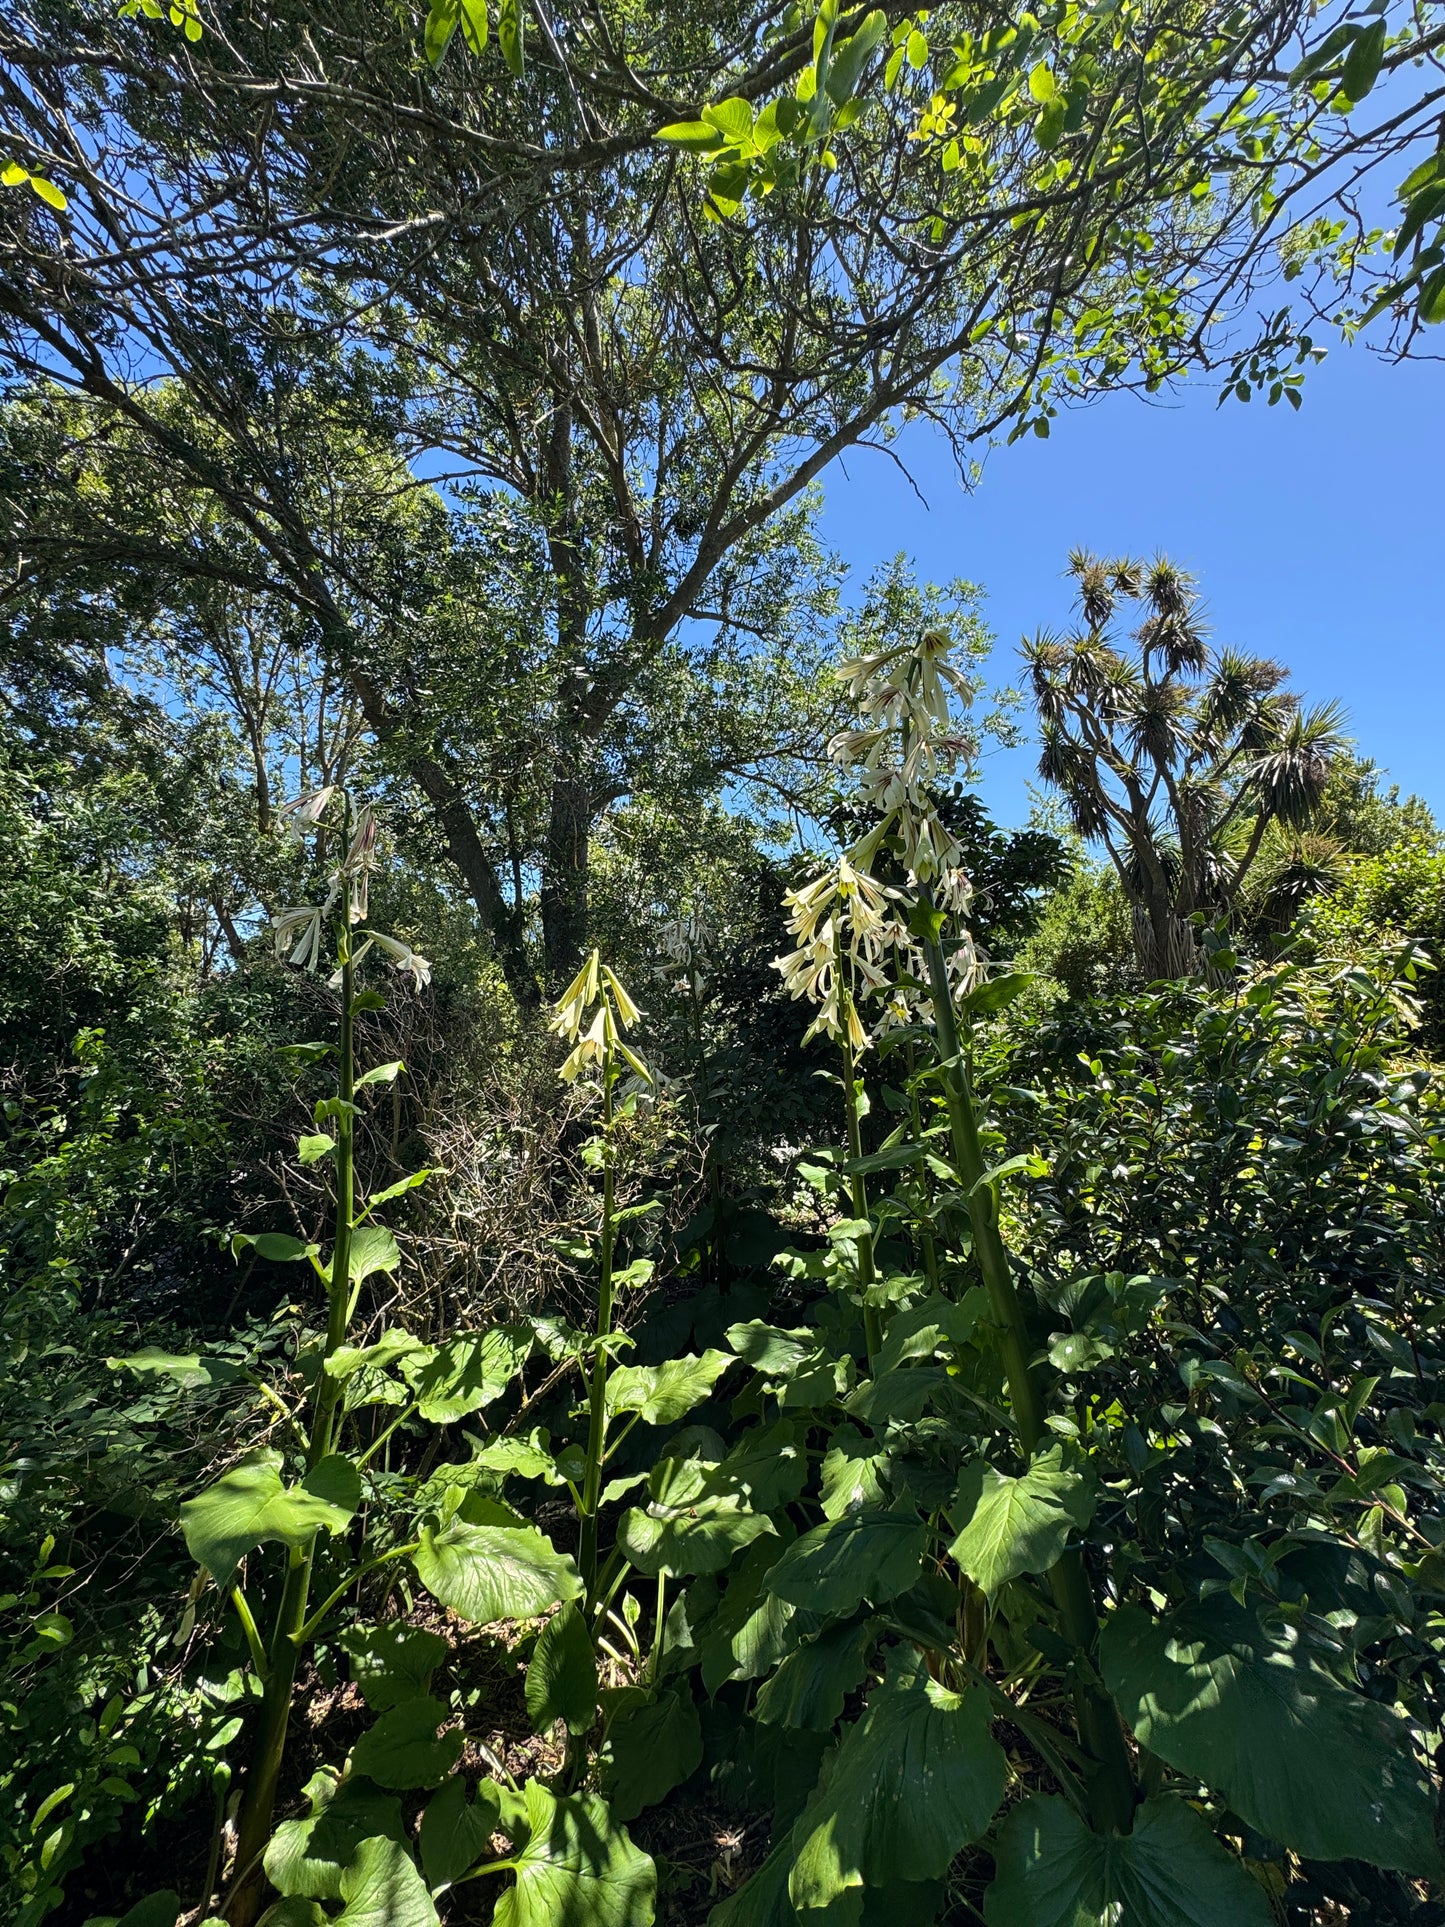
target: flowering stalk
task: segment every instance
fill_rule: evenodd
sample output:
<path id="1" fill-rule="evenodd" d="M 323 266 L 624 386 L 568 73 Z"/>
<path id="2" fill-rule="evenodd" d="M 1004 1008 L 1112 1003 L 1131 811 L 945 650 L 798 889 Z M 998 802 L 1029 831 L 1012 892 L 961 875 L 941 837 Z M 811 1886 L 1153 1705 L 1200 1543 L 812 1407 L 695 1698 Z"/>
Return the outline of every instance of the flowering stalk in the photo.
<path id="1" fill-rule="evenodd" d="M 290 805 L 282 817 L 298 831 L 321 826 L 334 797 L 341 797 L 343 855 L 322 904 L 285 911 L 272 920 L 278 953 L 304 968 L 315 968 L 320 963 L 325 927 L 334 921 L 336 971 L 330 982 L 340 991 L 336 1089 L 323 1112 L 332 1125 L 335 1195 L 331 1259 L 324 1267 L 313 1257 L 328 1298 L 327 1330 L 316 1376 L 305 1458 L 308 1475 L 336 1450 L 343 1381 L 326 1371 L 326 1362 L 346 1341 L 352 1309 L 351 1248 L 356 1219 L 355 1162 L 355 972 L 360 959 L 374 946 L 419 986 L 429 980 L 430 964 L 402 940 L 352 928 L 367 912 L 369 873 L 375 859 L 375 824 L 368 807 L 353 820 L 349 797 L 331 787 Z M 262 1681 L 261 1723 L 239 1813 L 235 1877 L 223 1911 L 231 1927 L 250 1927 L 260 1910 L 265 1884 L 261 1860 L 271 1836 L 277 1790 L 285 1754 L 292 1698 L 301 1655 L 333 1600 L 308 1621 L 307 1610 L 315 1562 L 316 1534 L 289 1548 L 282 1594 L 269 1643 L 264 1646 L 240 1587 L 232 1594 Z"/>
<path id="2" fill-rule="evenodd" d="M 276 1793 L 285 1752 L 292 1699 L 303 1643 L 316 1543 L 315 1535 L 304 1544 L 289 1548 L 286 1577 L 264 1670 L 261 1725 L 238 1819 L 237 1876 L 224 1915 L 232 1927 L 247 1927 L 257 1914 L 263 1887 L 260 1862 L 272 1832 Z M 336 1106 L 336 1192 L 333 1251 L 329 1270 L 327 1335 L 319 1368 L 305 1463 L 308 1474 L 333 1450 L 336 1409 L 342 1382 L 325 1371 L 326 1360 L 345 1342 L 348 1327 L 350 1244 L 354 1213 L 354 970 L 347 931 L 340 934 L 341 1005 Z"/>
<path id="3" fill-rule="evenodd" d="M 870 890 L 894 906 L 892 917 L 876 914 L 867 930 L 854 926 L 853 954 L 870 984 L 885 988 L 879 952 L 893 950 L 897 983 L 890 988 L 893 1016 L 907 1019 L 913 984 L 923 978 L 932 1014 L 956 1172 L 967 1196 L 975 1259 L 989 1298 L 1019 1443 L 1030 1458 L 1046 1437 L 1044 1393 L 1032 1365 L 1032 1344 L 998 1222 L 998 1195 L 984 1158 L 954 1006 L 960 967 L 970 977 L 978 959 L 965 936 L 951 958 L 941 938 L 946 921 L 965 912 L 971 893 L 958 844 L 937 817 L 932 790 L 973 747 L 953 730 L 951 696 L 971 694 L 963 678 L 946 662 L 950 638 L 940 630 L 925 630 L 916 641 L 844 663 L 839 673 L 861 710 L 866 727 L 839 733 L 829 748 L 834 760 L 855 767 L 863 794 L 881 813 L 877 827 L 840 861 L 839 872 L 860 875 L 853 900 L 867 903 Z M 1065 1632 L 1082 1656 L 1075 1698 L 1080 1735 L 1095 1764 L 1089 1788 L 1092 1816 L 1101 1831 L 1128 1831 L 1136 1792 L 1117 1709 L 1092 1672 L 1099 1623 L 1081 1552 L 1075 1547 L 1061 1558 L 1049 1576 Z M 811 995 L 822 1007 L 814 1029 L 834 1022 L 822 973 L 805 948 L 779 963 L 795 994 Z M 902 861 L 907 884 L 887 891 L 864 875 L 886 836 Z M 792 899 L 794 932 L 799 931 L 806 905 Z"/>
<path id="4" fill-rule="evenodd" d="M 590 1604 L 596 1604 L 598 1564 L 598 1518 L 607 1424 L 606 1399 L 609 1355 L 614 1313 L 614 1262 L 616 1231 L 615 1176 L 615 1089 L 623 1061 L 648 1083 L 652 1074 L 625 1042 L 624 1033 L 641 1015 L 620 982 L 595 949 L 554 1009 L 550 1028 L 573 1046 L 559 1074 L 570 1082 L 594 1066 L 600 1083 L 602 1126 L 598 1141 L 603 1182 L 596 1321 L 596 1339 L 590 1378 L 588 1432 L 585 1467 L 579 1498 L 579 1564 Z"/>

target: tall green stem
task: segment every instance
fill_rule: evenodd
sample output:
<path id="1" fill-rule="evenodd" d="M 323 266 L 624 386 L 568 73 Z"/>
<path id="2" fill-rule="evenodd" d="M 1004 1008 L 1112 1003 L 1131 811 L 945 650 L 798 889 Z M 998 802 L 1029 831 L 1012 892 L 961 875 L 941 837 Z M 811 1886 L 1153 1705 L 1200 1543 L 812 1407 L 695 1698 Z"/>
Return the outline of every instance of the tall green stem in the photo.
<path id="1" fill-rule="evenodd" d="M 315 1544 L 314 1539 L 290 1549 L 284 1587 L 267 1656 L 260 1728 L 239 1816 L 235 1882 L 226 1904 L 225 1917 L 232 1927 L 250 1927 L 260 1909 L 265 1887 L 260 1859 L 271 1836 L 278 1785 L 285 1752 L 294 1685 L 303 1646 Z M 354 1211 L 354 969 L 351 959 L 349 933 L 342 932 L 341 1009 L 337 1095 L 335 1235 L 330 1269 L 328 1326 L 304 1463 L 309 1472 L 333 1450 L 341 1384 L 324 1370 L 324 1362 L 345 1340 L 350 1311 L 349 1257 Z"/>
<path id="2" fill-rule="evenodd" d="M 850 1162 L 856 1167 L 862 1159 L 861 1118 L 856 1056 L 849 1032 L 854 1009 L 846 964 L 846 955 L 840 929 L 835 931 L 835 957 L 841 1026 L 840 1047 L 843 1060 L 846 1125 Z M 863 1295 L 863 1319 L 866 1351 L 870 1367 L 882 1345 L 881 1313 L 868 1297 L 877 1279 L 866 1183 L 863 1173 L 855 1168 L 850 1174 L 850 1191 L 854 1221 L 864 1227 L 857 1235 L 859 1285 Z"/>
<path id="3" fill-rule="evenodd" d="M 926 1218 L 921 1216 L 919 1223 L 919 1241 L 925 1272 L 931 1291 L 938 1292 L 941 1287 L 936 1241 L 932 1227 Z M 914 1142 L 922 1146 L 923 1126 L 917 1084 L 914 1044 L 910 1040 L 906 1047 L 906 1060 L 911 1117 Z M 916 1167 L 922 1203 L 926 1209 L 930 1200 L 929 1172 L 925 1156 L 921 1153 Z"/>
<path id="4" fill-rule="evenodd" d="M 925 922 L 924 943 L 955 1163 L 968 1195 L 974 1250 L 999 1335 L 1018 1439 L 1030 1458 L 1044 1439 L 1044 1397 L 1031 1364 L 1031 1343 L 1007 1252 L 997 1223 L 997 1196 L 984 1179 L 986 1171 L 967 1068 L 962 1053 L 947 964 L 929 891 L 919 894 Z M 1128 1831 L 1135 1804 L 1135 1787 L 1120 1720 L 1110 1695 L 1082 1676 L 1085 1666 L 1091 1671 L 1098 1638 L 1098 1618 L 1081 1551 L 1076 1547 L 1067 1550 L 1048 1575 L 1065 1633 L 1084 1658 L 1074 1695 L 1080 1735 L 1095 1764 L 1089 1790 L 1092 1819 L 1101 1831 Z"/>
<path id="5" fill-rule="evenodd" d="M 871 1365 L 883 1343 L 879 1308 L 868 1299 L 876 1280 L 873 1244 L 866 1183 L 863 1173 L 855 1168 L 850 1174 L 850 1190 L 854 1220 L 864 1227 L 857 1234 L 859 1284 L 864 1296 L 863 1321 L 868 1360 Z M 856 1166 L 863 1156 L 855 1053 L 845 1031 L 841 1047 L 844 1063 L 845 1107 L 850 1162 Z"/>
<path id="6" fill-rule="evenodd" d="M 597 1318 L 597 1347 L 592 1367 L 587 1458 L 582 1491 L 579 1562 L 589 1604 L 595 1603 L 601 1475 L 605 1448 L 608 1353 L 606 1342 L 612 1331 L 615 1190 L 612 1141 L 614 1064 L 610 1047 L 603 1061 L 603 1194 Z"/>

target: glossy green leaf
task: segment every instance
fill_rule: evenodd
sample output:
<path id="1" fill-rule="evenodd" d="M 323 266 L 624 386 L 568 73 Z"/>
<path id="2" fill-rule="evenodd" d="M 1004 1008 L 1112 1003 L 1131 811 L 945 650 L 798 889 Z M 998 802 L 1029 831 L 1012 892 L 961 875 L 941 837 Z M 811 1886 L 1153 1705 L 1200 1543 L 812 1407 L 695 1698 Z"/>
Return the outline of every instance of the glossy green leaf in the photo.
<path id="1" fill-rule="evenodd" d="M 384 1788 L 406 1790 L 435 1786 L 451 1772 L 464 1748 L 464 1735 L 456 1727 L 437 1733 L 448 1713 L 438 1701 L 426 1696 L 408 1698 L 385 1713 L 355 1742 L 347 1771 L 367 1777 Z"/>
<path id="2" fill-rule="evenodd" d="M 447 1641 L 435 1632 L 396 1619 L 380 1625 L 347 1627 L 336 1641 L 350 1657 L 352 1677 L 372 1711 L 385 1712 L 409 1699 L 426 1697 L 433 1673 L 450 1652 Z"/>
<path id="3" fill-rule="evenodd" d="M 127 1369 L 140 1374 L 152 1374 L 173 1379 L 180 1386 L 187 1389 L 201 1385 L 234 1383 L 244 1376 L 240 1367 L 227 1361 L 203 1357 L 197 1353 L 178 1354 L 149 1345 L 136 1353 L 120 1357 L 107 1357 L 106 1364 L 111 1369 Z"/>
<path id="4" fill-rule="evenodd" d="M 287 1234 L 275 1233 L 248 1234 L 234 1233 L 231 1240 L 232 1253 L 239 1255 L 240 1251 L 247 1248 L 253 1249 L 257 1256 L 270 1262 L 296 1262 L 316 1253 L 320 1248 Z"/>
<path id="5" fill-rule="evenodd" d="M 894 1313 L 887 1326 L 884 1344 L 875 1361 L 874 1374 L 881 1375 L 913 1360 L 931 1360 L 945 1343 L 961 1344 L 968 1339 L 986 1307 L 986 1294 L 974 1287 L 955 1303 L 935 1293 L 916 1305 Z"/>
<path id="6" fill-rule="evenodd" d="M 1342 91 L 1352 104 L 1360 104 L 1374 88 L 1380 72 L 1386 47 L 1387 25 L 1384 19 L 1377 19 L 1359 32 L 1344 65 L 1341 78 Z"/>
<path id="7" fill-rule="evenodd" d="M 945 1411 L 951 1392 L 951 1381 L 946 1367 L 913 1363 L 865 1379 L 844 1403 L 850 1417 L 859 1420 L 881 1435 L 894 1423 L 914 1423 L 931 1410 Z"/>
<path id="8" fill-rule="evenodd" d="M 283 1895 L 314 1899 L 340 1899 L 341 1876 L 362 1840 L 380 1836 L 400 1841 L 404 1837 L 400 1801 L 366 1781 L 348 1779 L 339 1785 L 334 1774 L 323 1770 L 314 1775 L 305 1790 L 312 1811 L 304 1818 L 281 1822 L 265 1850 L 264 1867 L 269 1882 Z"/>
<path id="9" fill-rule="evenodd" d="M 853 97 L 868 59 L 886 35 L 888 26 L 887 17 L 880 9 L 867 14 L 855 33 L 837 45 L 827 76 L 826 93 L 836 105 L 843 106 Z"/>
<path id="10" fill-rule="evenodd" d="M 853 1426 L 844 1424 L 833 1433 L 822 1464 L 820 1501 L 826 1517 L 836 1519 L 848 1512 L 866 1508 L 881 1508 L 887 1500 L 886 1474 L 890 1456 L 875 1439 L 866 1437 Z"/>
<path id="11" fill-rule="evenodd" d="M 524 69 L 524 27 L 521 0 L 498 0 L 497 36 L 498 42 L 506 62 L 514 77 L 521 79 Z"/>
<path id="12" fill-rule="evenodd" d="M 483 1859 L 490 1858 L 490 1839 L 498 1824 L 499 1808 L 485 1783 L 478 1787 L 475 1799 L 469 1801 L 465 1780 L 459 1775 L 449 1779 L 427 1803 L 418 1835 L 423 1872 L 433 1892 L 452 1883 Z"/>
<path id="13" fill-rule="evenodd" d="M 460 0 L 432 0 L 424 31 L 424 45 L 427 58 L 433 67 L 440 66 L 460 19 Z"/>
<path id="14" fill-rule="evenodd" d="M 707 1624 L 702 1643 L 702 1676 L 707 1691 L 713 1695 L 726 1680 L 759 1678 L 769 1674 L 819 1622 L 814 1614 L 799 1614 L 795 1607 L 764 1589 L 764 1581 L 781 1548 L 779 1540 L 770 1538 L 758 1541 L 730 1575 L 724 1597 Z"/>
<path id="15" fill-rule="evenodd" d="M 403 1359 L 401 1369 L 417 1398 L 419 1414 L 430 1423 L 448 1424 L 492 1402 L 507 1390 L 531 1351 L 536 1336 L 529 1325 L 498 1326 L 483 1334 L 461 1333 L 425 1357 L 419 1354 Z"/>
<path id="16" fill-rule="evenodd" d="M 702 121 L 670 123 L 657 131 L 656 139 L 689 151 L 708 153 L 720 151 L 726 144 L 724 137 L 715 125 Z"/>
<path id="17" fill-rule="evenodd" d="M 353 1285 L 377 1273 L 391 1273 L 400 1266 L 401 1256 L 394 1234 L 385 1227 L 366 1224 L 356 1227 L 351 1233 L 347 1265 L 349 1279 Z"/>
<path id="18" fill-rule="evenodd" d="M 613 1820 L 603 1802 L 586 1794 L 558 1799 L 534 1779 L 524 1790 L 528 1842 L 516 1857 L 516 1884 L 497 1898 L 493 1927 L 650 1927 L 654 1917 L 656 1874 L 652 1860 L 632 1843 L 624 1827 Z"/>
<path id="19" fill-rule="evenodd" d="M 808 1460 L 800 1427 L 790 1420 L 780 1420 L 770 1426 L 754 1428 L 744 1433 L 715 1467 L 714 1485 L 737 1491 L 757 1513 L 772 1512 L 799 1499 L 808 1479 Z"/>
<path id="20" fill-rule="evenodd" d="M 161 1890 L 139 1901 L 117 1922 L 116 1927 L 175 1927 L 182 1911 L 178 1896 L 171 1890 Z"/>
<path id="21" fill-rule="evenodd" d="M 355 1078 L 356 1089 L 375 1084 L 388 1084 L 393 1083 L 404 1067 L 402 1060 L 393 1060 L 376 1066 Z"/>
<path id="22" fill-rule="evenodd" d="M 421 1874 L 406 1847 L 393 1839 L 380 1838 L 363 1840 L 341 1877 L 341 1896 L 345 1905 L 334 1927 L 438 1927 L 438 1917 Z"/>
<path id="23" fill-rule="evenodd" d="M 211 1487 L 180 1507 L 181 1523 L 192 1558 L 211 1572 L 218 1584 L 227 1580 L 244 1554 L 268 1540 L 303 1546 L 320 1528 L 335 1533 L 344 1529 L 360 1504 L 360 1480 L 352 1463 L 336 1454 L 324 1460 L 296 1486 L 285 1487 L 280 1476 L 281 1453 L 264 1448 L 248 1455 Z"/>
<path id="24" fill-rule="evenodd" d="M 1091 1485 L 1082 1473 L 1064 1464 L 1061 1443 L 1036 1454 L 1024 1475 L 1016 1477 L 998 1473 L 980 1458 L 966 1466 L 949 1516 L 958 1533 L 949 1551 L 964 1571 L 991 1598 L 1011 1577 L 1048 1571 L 1060 1557 L 1071 1531 L 1084 1528 L 1092 1517 L 1095 1500 Z"/>
<path id="25" fill-rule="evenodd" d="M 329 1916 L 317 1900 L 283 1896 L 272 1904 L 261 1916 L 258 1927 L 329 1927 Z M 201 1923 L 201 1927 L 212 1927 L 214 1916 Z"/>
<path id="26" fill-rule="evenodd" d="M 456 1518 L 443 1528 L 423 1527 L 413 1561 L 419 1578 L 433 1596 L 460 1616 L 479 1624 L 539 1616 L 555 1605 L 577 1598 L 583 1589 L 571 1556 L 559 1554 L 542 1533 L 532 1527 L 477 1526 Z"/>
<path id="27" fill-rule="evenodd" d="M 758 1692 L 755 1711 L 758 1721 L 829 1733 L 842 1714 L 847 1695 L 861 1685 L 866 1675 L 868 1658 L 877 1637 L 875 1625 L 867 1620 L 857 1624 L 833 1625 L 789 1654 Z"/>
<path id="28" fill-rule="evenodd" d="M 650 1575 L 662 1572 L 688 1576 L 724 1570 L 742 1548 L 776 1531 L 768 1517 L 751 1509 L 737 1487 L 721 1471 L 720 1464 L 705 1461 L 664 1459 L 654 1468 L 648 1479 L 649 1503 L 626 1513 L 618 1526 L 618 1544 L 639 1571 Z"/>
<path id="29" fill-rule="evenodd" d="M 364 1347 L 341 1345 L 324 1361 L 327 1375 L 344 1381 L 362 1369 L 382 1369 L 403 1358 L 423 1353 L 434 1355 L 433 1349 L 400 1327 L 387 1330 L 375 1344 Z"/>
<path id="30" fill-rule="evenodd" d="M 788 1889 L 797 1910 L 826 1908 L 849 1889 L 939 1878 L 962 1848 L 983 1834 L 1002 1800 L 1007 1776 L 1007 1758 L 990 1733 L 990 1706 L 981 1691 L 956 1695 L 929 1678 L 919 1659 L 899 1653 L 886 1680 L 872 1690 L 862 1717 L 849 1728 L 820 1787 L 797 1825 L 798 1850 Z"/>
<path id="31" fill-rule="evenodd" d="M 709 1349 L 700 1356 L 685 1355 L 656 1366 L 622 1366 L 614 1369 L 607 1380 L 606 1403 L 609 1416 L 633 1412 L 650 1425 L 674 1424 L 710 1395 L 717 1382 L 736 1360 L 725 1352 Z"/>
<path id="32" fill-rule="evenodd" d="M 526 1672 L 525 1693 L 528 1714 L 539 1733 L 561 1719 L 572 1734 L 581 1735 L 591 1726 L 596 1713 L 598 1678 L 596 1655 L 584 1615 L 576 1604 L 568 1603 L 550 1619 L 539 1636 Z"/>
<path id="33" fill-rule="evenodd" d="M 611 1725 L 601 1771 L 601 1787 L 617 1820 L 631 1820 L 647 1807 L 655 1804 L 690 1777 L 702 1762 L 703 1746 L 699 1715 L 686 1686 L 660 1693 L 653 1701 L 628 1708 Z"/>
<path id="34" fill-rule="evenodd" d="M 812 1529 L 786 1549 L 767 1577 L 767 1588 L 792 1604 L 835 1615 L 850 1615 L 865 1599 L 878 1604 L 908 1590 L 918 1580 L 928 1536 L 923 1522 L 910 1510 L 864 1509 L 845 1513 Z"/>
<path id="35" fill-rule="evenodd" d="M 1307 1649 L 1293 1625 L 1264 1630 L 1255 1616 L 1225 1596 L 1161 1617 L 1129 1605 L 1110 1615 L 1101 1638 L 1101 1662 L 1106 1682 L 1141 1742 L 1171 1765 L 1219 1792 L 1248 1824 L 1305 1857 L 1328 1860 L 1351 1857 L 1422 1876 L 1438 1872 L 1430 1781 L 1419 1763 L 1412 1726 L 1399 1712 L 1339 1682 Z"/>
<path id="36" fill-rule="evenodd" d="M 997 1873 L 983 1903 L 989 1927 L 1139 1927 L 1273 1927 L 1274 1915 L 1261 1888 L 1194 1810 L 1178 1799 L 1161 1796 L 1142 1805 L 1127 1836 L 1094 1834 L 1064 1799 L 1035 1795 L 1014 1809 L 1001 1829 L 996 1856 Z"/>

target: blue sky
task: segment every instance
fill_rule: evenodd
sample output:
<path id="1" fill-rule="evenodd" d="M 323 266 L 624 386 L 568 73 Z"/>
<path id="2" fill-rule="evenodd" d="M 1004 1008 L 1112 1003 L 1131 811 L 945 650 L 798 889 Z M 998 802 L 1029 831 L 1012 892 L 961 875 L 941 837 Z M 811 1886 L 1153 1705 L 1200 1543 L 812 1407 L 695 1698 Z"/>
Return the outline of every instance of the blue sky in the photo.
<path id="1" fill-rule="evenodd" d="M 1198 576 L 1215 640 L 1281 659 L 1306 697 L 1342 701 L 1358 746 L 1445 817 L 1445 762 L 1439 747 L 1445 712 L 1445 594 L 1445 368 L 1438 364 L 1388 365 L 1361 348 L 1336 347 L 1307 378 L 1302 409 L 1231 401 L 1217 409 L 1211 388 L 1152 403 L 1121 395 L 1056 421 L 1047 443 L 1033 439 L 991 452 L 975 492 L 964 492 L 935 430 L 911 429 L 898 445 L 927 501 L 926 509 L 886 456 L 861 450 L 825 476 L 824 535 L 859 576 L 903 549 L 926 580 L 969 577 L 986 589 L 985 615 L 998 637 L 993 664 L 1000 682 L 1015 679 L 1019 635 L 1066 623 L 1071 598 L 1062 571 L 1072 545 L 1113 553 L 1164 551 Z M 1012 825 L 1027 817 L 1033 751 L 995 752 L 985 763 L 981 788 L 997 821 Z"/>

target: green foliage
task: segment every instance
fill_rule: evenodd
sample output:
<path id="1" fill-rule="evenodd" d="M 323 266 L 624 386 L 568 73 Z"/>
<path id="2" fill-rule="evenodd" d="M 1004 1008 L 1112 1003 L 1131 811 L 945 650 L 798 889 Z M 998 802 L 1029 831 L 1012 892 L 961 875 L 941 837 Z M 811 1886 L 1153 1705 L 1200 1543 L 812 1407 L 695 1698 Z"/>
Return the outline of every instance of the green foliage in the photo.
<path id="1" fill-rule="evenodd" d="M 1306 944 L 1322 957 L 1355 955 L 1367 959 L 1383 945 L 1398 942 L 1419 944 L 1434 969 L 1422 971 L 1415 988 L 1421 1011 L 1420 1043 L 1436 1059 L 1445 1053 L 1445 988 L 1438 968 L 1445 959 L 1445 861 L 1435 836 L 1422 833 L 1372 854 L 1345 858 L 1333 887 L 1312 903 L 1300 931 Z"/>
<path id="2" fill-rule="evenodd" d="M 1035 1796 L 1015 1809 L 1001 1830 L 998 1876 L 985 1901 L 989 1927 L 1105 1927 L 1120 1918 L 1144 1927 L 1269 1927 L 1274 1916 L 1263 1891 L 1220 1845 L 1193 1809 L 1177 1798 L 1160 1797 L 1143 1804 L 1127 1837 L 1102 1837 L 1092 1832 L 1060 1798 Z"/>
<path id="3" fill-rule="evenodd" d="M 26 1262 L 5 1313 L 38 1349 L 16 1374 L 18 1441 L 5 1473 L 0 1657 L 5 1865 L 25 1927 L 89 1901 L 158 1911 L 217 1907 L 246 1927 L 276 1888 L 275 1927 L 427 1927 L 483 1909 L 506 1927 L 644 1927 L 665 1904 L 697 1920 L 712 1900 L 644 1849 L 736 1806 L 767 1859 L 715 1912 L 721 1927 L 948 1925 L 966 1900 L 998 1927 L 1252 1922 L 1337 1911 L 1426 1927 L 1433 1876 L 1445 1469 L 1438 1444 L 1441 1100 L 1413 1029 L 1419 962 L 1358 932 L 1342 967 L 1316 928 L 1269 968 L 1218 964 L 1218 981 L 1037 996 L 1021 972 L 983 969 L 952 919 L 967 901 L 950 864 L 963 798 L 909 785 L 869 732 L 847 733 L 885 801 L 878 835 L 849 820 L 852 897 L 801 883 L 788 905 L 806 960 L 810 903 L 830 906 L 825 951 L 861 1027 L 887 1002 L 891 1028 L 838 1046 L 847 1141 L 789 1162 L 758 1240 L 667 1237 L 668 1191 L 644 1160 L 690 1101 L 641 1055 L 642 1012 L 600 954 L 589 955 L 556 1010 L 580 1214 L 559 1255 L 557 1299 L 503 1318 L 434 1320 L 405 1213 L 441 1158 L 365 1187 L 376 1105 L 401 1113 L 412 1049 L 369 1034 L 384 943 L 339 918 L 337 1035 L 292 1048 L 277 1075 L 303 1088 L 285 1183 L 316 1187 L 287 1230 L 225 1221 L 236 1263 L 289 1296 L 277 1317 L 203 1331 L 114 1313 L 79 1236 L 31 1229 L 60 1211 L 61 1174 L 38 1206 L 34 1158 L 2 1210 Z M 944 759 L 946 638 L 933 631 L 847 673 Z M 745 1034 L 693 948 L 668 963 L 699 1066 Z M 369 885 L 367 825 L 346 823 L 335 901 Z M 187 991 L 165 985 L 181 1042 L 204 1028 Z M 208 1864 L 164 1865 L 172 1822 L 200 1845 Z M 1029 927 L 1032 887 L 1022 885 L 1009 928 Z"/>

